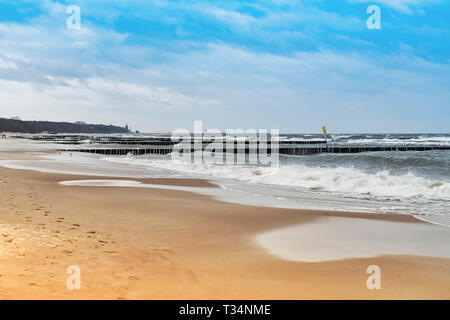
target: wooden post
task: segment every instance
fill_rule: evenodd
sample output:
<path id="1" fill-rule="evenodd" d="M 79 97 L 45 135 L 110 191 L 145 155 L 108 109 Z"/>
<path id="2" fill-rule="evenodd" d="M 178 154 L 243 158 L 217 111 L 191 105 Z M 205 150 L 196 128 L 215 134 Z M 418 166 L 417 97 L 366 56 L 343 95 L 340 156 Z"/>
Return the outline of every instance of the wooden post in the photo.
<path id="1" fill-rule="evenodd" d="M 325 126 L 322 126 L 322 132 L 323 130 L 326 146 L 326 152 L 328 152 L 327 136 L 327 131 Z"/>

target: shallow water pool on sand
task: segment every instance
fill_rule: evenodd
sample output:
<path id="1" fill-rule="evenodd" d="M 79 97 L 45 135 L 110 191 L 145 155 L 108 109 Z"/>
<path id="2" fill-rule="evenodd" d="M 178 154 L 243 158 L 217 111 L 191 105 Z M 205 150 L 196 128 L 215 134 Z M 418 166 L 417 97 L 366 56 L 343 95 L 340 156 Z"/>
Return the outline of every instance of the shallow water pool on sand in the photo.
<path id="1" fill-rule="evenodd" d="M 423 223 L 408 223 L 358 218 L 336 217 L 319 217 L 318 219 L 309 223 L 278 229 L 260 234 L 254 239 L 258 244 L 268 250 L 268 252 L 284 260 L 307 262 L 316 262 L 354 258 L 368 258 L 383 255 L 411 255 L 450 258 L 450 228 L 446 227 Z"/>

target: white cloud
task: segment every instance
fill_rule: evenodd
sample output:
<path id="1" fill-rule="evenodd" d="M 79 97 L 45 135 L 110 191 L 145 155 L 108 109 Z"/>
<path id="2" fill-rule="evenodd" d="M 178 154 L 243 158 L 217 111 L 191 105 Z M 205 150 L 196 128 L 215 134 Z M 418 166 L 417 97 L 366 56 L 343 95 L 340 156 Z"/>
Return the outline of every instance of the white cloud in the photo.
<path id="1" fill-rule="evenodd" d="M 108 121 L 115 124 L 120 124 L 124 121 L 130 122 L 139 122 L 142 127 L 146 122 L 138 120 L 144 116 L 150 119 L 152 114 L 162 113 L 167 115 L 172 113 L 177 114 L 189 113 L 195 108 L 200 108 L 206 105 L 211 108 L 218 102 L 212 99 L 206 100 L 191 97 L 166 88 L 149 86 L 98 78 L 88 79 L 80 82 L 76 79 L 62 79 L 48 76 L 51 84 L 35 83 L 7 80 L 0 80 L 0 101 L 4 102 L 1 112 L 6 116 L 20 115 L 25 119 L 72 121 L 79 119 L 91 122 L 103 122 Z"/>
<path id="2" fill-rule="evenodd" d="M 373 57 L 363 56 L 357 53 L 341 54 L 330 52 L 298 52 L 290 57 L 252 52 L 223 45 L 211 45 L 209 50 L 173 55 L 165 62 L 150 62 L 145 68 L 135 69 L 119 64 L 102 65 L 95 62 L 85 64 L 81 76 L 66 75 L 54 66 L 68 64 L 64 60 L 52 62 L 48 65 L 36 65 L 43 60 L 34 58 L 32 53 L 25 55 L 27 60 L 13 59 L 17 69 L 10 69 L 9 76 L 3 76 L 0 69 L 0 98 L 2 116 L 18 116 L 30 119 L 79 120 L 120 124 L 128 123 L 143 131 L 169 130 L 180 127 L 190 127 L 193 120 L 204 120 L 206 126 L 222 128 L 231 127 L 257 127 L 280 128 L 284 131 L 314 131 L 324 122 L 337 131 L 388 131 L 401 126 L 406 131 L 418 131 L 424 118 L 430 117 L 429 108 L 434 109 L 433 124 L 435 130 L 446 128 L 445 117 L 439 114 L 450 99 L 450 94 L 445 84 L 450 82 L 450 66 L 428 63 L 409 54 L 381 57 L 378 61 Z M 35 72 L 27 76 L 17 77 L 22 70 Z M 2 57 L 6 65 L 10 65 L 4 53 Z"/>
<path id="3" fill-rule="evenodd" d="M 376 3 L 389 7 L 406 14 L 412 14 L 418 10 L 420 10 L 419 6 L 442 2 L 444 0 L 374 0 L 346 0 L 350 2 L 369 3 L 373 4 Z"/>
<path id="4" fill-rule="evenodd" d="M 324 122 L 337 131 L 389 131 L 395 128 L 401 131 L 420 131 L 424 118 L 432 119 L 423 131 L 448 129 L 447 118 L 439 112 L 448 112 L 450 73 L 449 66 L 429 63 L 415 57 L 410 53 L 387 56 L 369 57 L 357 53 L 315 52 L 298 52 L 289 57 L 263 53 L 257 53 L 225 45 L 210 45 L 208 49 L 177 54 L 164 52 L 159 47 L 126 45 L 126 35 L 83 24 L 81 32 L 71 32 L 62 27 L 56 28 L 55 21 L 48 25 L 38 18 L 30 25 L 0 24 L 0 116 L 20 116 L 26 119 L 79 120 L 119 124 L 130 123 L 133 127 L 146 131 L 168 130 L 180 127 L 189 127 L 195 119 L 204 120 L 207 127 L 258 127 L 279 128 L 285 131 L 317 131 Z M 359 22 L 337 16 L 307 12 L 299 16 L 269 14 L 259 22 L 227 11 L 215 13 L 237 25 L 264 23 L 275 25 L 298 21 L 329 20 L 331 24 L 345 23 L 349 26 Z M 405 5 L 412 5 L 412 2 L 399 1 Z M 435 111 L 430 116 L 428 107 Z M 273 38 L 279 34 L 269 33 Z"/>
<path id="5" fill-rule="evenodd" d="M 221 8 L 213 7 L 203 7 L 199 10 L 211 15 L 215 18 L 223 21 L 224 22 L 235 24 L 242 26 L 250 25 L 256 21 L 254 17 L 234 11 L 229 10 L 225 10 Z"/>

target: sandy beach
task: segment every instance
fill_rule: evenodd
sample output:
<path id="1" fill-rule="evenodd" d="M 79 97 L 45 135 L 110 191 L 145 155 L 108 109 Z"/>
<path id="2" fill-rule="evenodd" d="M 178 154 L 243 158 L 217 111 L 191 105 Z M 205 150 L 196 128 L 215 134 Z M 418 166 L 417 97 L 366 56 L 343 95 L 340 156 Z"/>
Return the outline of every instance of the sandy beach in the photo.
<path id="1" fill-rule="evenodd" d="M 94 176 L 40 172 L 0 167 L 0 299 L 450 299 L 450 259 L 415 255 L 382 255 L 366 258 L 352 258 L 318 262 L 304 262 L 282 259 L 256 243 L 255 236 L 284 227 L 318 224 L 325 217 L 353 220 L 398 223 L 411 226 L 428 224 L 406 215 L 330 212 L 259 207 L 222 202 L 207 196 L 185 191 L 149 188 L 78 186 L 60 185 L 61 181 L 100 179 Z M 210 188 L 216 187 L 206 180 L 133 178 L 132 180 L 150 184 Z M 368 290 L 366 268 L 371 265 L 379 265 L 382 271 L 382 290 Z M 81 290 L 68 290 L 66 268 L 71 265 L 78 265 L 81 269 Z M 37 156 L 20 149 L 10 149 L 0 152 L 1 160 L 16 159 L 34 160 Z M 360 236 L 370 242 L 372 233 L 359 232 Z M 333 236 L 325 233 L 317 233 L 317 239 Z M 102 176 L 101 179 L 126 179 Z"/>
<path id="2" fill-rule="evenodd" d="M 167 319 L 236 318 L 292 318 L 281 313 L 302 315 L 304 300 L 450 300 L 450 29 L 450 0 L 352 0 L 152 1 L 0 0 L 0 300 L 145 300 L 146 315 L 163 313 Z M 332 313 L 337 311 L 348 303 L 333 303 Z"/>

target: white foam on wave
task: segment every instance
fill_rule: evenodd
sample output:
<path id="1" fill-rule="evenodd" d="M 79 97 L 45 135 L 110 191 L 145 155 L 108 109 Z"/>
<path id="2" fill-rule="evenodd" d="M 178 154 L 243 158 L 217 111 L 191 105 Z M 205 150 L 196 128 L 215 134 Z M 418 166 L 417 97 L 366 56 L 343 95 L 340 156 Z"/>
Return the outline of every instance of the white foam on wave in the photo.
<path id="1" fill-rule="evenodd" d="M 104 179 L 106 180 L 99 179 L 94 180 L 78 180 L 64 181 L 60 182 L 61 185 L 70 186 L 75 186 L 98 187 L 123 187 L 142 188 L 146 188 L 168 190 L 185 191 L 192 192 L 196 192 L 202 188 L 189 187 L 179 186 L 163 185 L 140 183 L 142 182 L 131 180 L 116 180 Z"/>
<path id="2" fill-rule="evenodd" d="M 378 139 L 364 138 L 353 138 L 349 137 L 349 139 L 342 142 L 352 144 L 363 144 L 396 145 L 408 145 L 443 146 L 450 146 L 450 137 L 446 136 L 437 137 L 423 136 L 411 138 L 405 139 L 401 139 L 394 137 L 387 137 Z"/>
<path id="3" fill-rule="evenodd" d="M 11 169 L 26 170 L 30 170 L 39 172 L 65 174 L 83 175 L 87 175 L 109 177 L 131 177 L 135 178 L 156 177 L 162 174 L 159 169 L 152 171 L 150 167 L 146 166 L 142 167 L 135 166 L 131 166 L 125 163 L 117 163 L 101 160 L 99 155 L 92 154 L 76 153 L 62 152 L 51 154 L 39 154 L 40 159 L 28 160 L 0 160 L 0 166 Z"/>
<path id="4" fill-rule="evenodd" d="M 256 167 L 232 165 L 195 164 L 188 162 L 138 158 L 128 156 L 119 158 L 104 158 L 109 161 L 124 162 L 139 165 L 143 165 L 188 173 L 203 175 L 209 177 L 231 179 L 253 183 L 258 183 L 275 185 L 303 187 L 311 190 L 343 193 L 360 198 L 370 198 L 383 197 L 389 199 L 397 199 L 412 198 L 416 200 L 441 200 L 450 201 L 450 183 L 446 181 L 431 180 L 408 173 L 404 175 L 393 175 L 386 171 L 380 171 L 376 173 L 367 173 L 355 168 L 347 167 L 332 168 L 320 167 L 308 167 L 301 165 L 283 165 L 278 168 L 274 167 Z"/>

